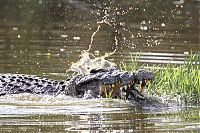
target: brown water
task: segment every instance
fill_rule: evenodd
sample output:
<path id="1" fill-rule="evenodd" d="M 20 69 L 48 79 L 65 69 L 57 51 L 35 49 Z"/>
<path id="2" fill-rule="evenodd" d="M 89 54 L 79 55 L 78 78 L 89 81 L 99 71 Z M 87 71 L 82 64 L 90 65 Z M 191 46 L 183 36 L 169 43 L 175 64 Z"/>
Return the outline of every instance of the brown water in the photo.
<path id="1" fill-rule="evenodd" d="M 123 2 L 115 0 L 108 2 L 84 0 L 64 0 L 50 1 L 40 0 L 36 1 L 24 0 L 0 0 L 0 73 L 17 73 L 34 74 L 48 77 L 56 79 L 64 79 L 69 76 L 65 73 L 72 63 L 77 61 L 82 50 L 88 49 L 90 44 L 93 33 L 100 27 L 99 31 L 94 35 L 92 46 L 90 52 L 98 56 L 116 50 L 114 54 L 106 59 L 118 64 L 131 62 L 131 55 L 135 56 L 140 53 L 140 63 L 151 64 L 161 64 L 170 63 L 181 64 L 190 53 L 196 53 L 200 51 L 199 30 L 199 0 L 184 0 L 159 1 L 153 0 L 149 1 L 139 0 L 134 1 L 130 0 Z M 87 100 L 60 97 L 56 98 L 27 95 L 0 97 L 0 131 L 5 132 L 72 132 L 87 131 L 118 132 L 147 132 L 188 131 L 197 132 L 200 128 L 200 111 L 199 107 L 177 108 L 150 110 L 142 109 L 124 101 L 107 99 Z"/>

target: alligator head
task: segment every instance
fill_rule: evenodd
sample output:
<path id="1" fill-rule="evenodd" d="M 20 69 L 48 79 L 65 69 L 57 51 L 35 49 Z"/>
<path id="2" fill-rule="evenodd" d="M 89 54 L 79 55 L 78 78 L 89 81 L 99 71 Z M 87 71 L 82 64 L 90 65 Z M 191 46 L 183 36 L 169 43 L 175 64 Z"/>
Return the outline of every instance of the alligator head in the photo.
<path id="1" fill-rule="evenodd" d="M 74 94 L 80 97 L 84 97 L 88 92 L 90 96 L 95 97 L 111 97 L 116 98 L 135 99 L 139 98 L 141 99 L 143 98 L 144 90 L 144 88 L 147 82 L 153 80 L 154 74 L 150 71 L 148 71 L 141 69 L 135 72 L 132 72 L 124 71 L 117 69 L 113 68 L 108 70 L 104 69 L 95 69 L 91 70 L 90 74 L 86 75 L 78 75 L 71 79 L 65 83 L 66 87 L 65 91 L 66 95 L 74 95 Z M 135 84 L 140 84 L 140 91 L 136 88 Z"/>

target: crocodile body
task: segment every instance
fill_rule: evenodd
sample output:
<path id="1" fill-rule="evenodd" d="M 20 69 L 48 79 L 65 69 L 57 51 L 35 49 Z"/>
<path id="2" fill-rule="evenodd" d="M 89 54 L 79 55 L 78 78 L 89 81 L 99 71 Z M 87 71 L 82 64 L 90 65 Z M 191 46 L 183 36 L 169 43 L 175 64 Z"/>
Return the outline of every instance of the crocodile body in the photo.
<path id="1" fill-rule="evenodd" d="M 149 71 L 143 70 L 139 70 L 135 72 L 122 71 L 118 69 L 113 68 L 107 70 L 105 69 L 91 70 L 90 74 L 84 75 L 77 75 L 71 79 L 60 81 L 45 78 L 41 78 L 36 76 L 31 75 L 15 74 L 0 74 L 0 95 L 15 94 L 23 93 L 42 94 L 53 95 L 55 96 L 62 93 L 67 95 L 81 98 L 87 96 L 96 97 L 94 98 L 102 97 L 106 97 L 110 93 L 113 98 L 120 98 L 124 97 L 127 99 L 138 99 L 136 98 L 142 99 L 143 95 L 143 89 L 146 85 L 146 81 L 153 79 L 153 73 Z M 136 89 L 135 84 L 140 84 L 141 86 L 140 91 Z"/>

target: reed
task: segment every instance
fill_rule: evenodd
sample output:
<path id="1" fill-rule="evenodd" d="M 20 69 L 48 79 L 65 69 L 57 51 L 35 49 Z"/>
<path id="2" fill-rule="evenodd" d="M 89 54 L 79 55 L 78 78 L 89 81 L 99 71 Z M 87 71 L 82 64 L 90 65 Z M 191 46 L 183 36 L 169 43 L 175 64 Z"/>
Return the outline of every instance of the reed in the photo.
<path id="1" fill-rule="evenodd" d="M 198 101 L 196 100 L 200 98 L 200 53 L 196 53 L 198 54 L 192 54 L 186 59 L 185 60 L 184 64 L 180 65 L 170 64 L 164 65 L 158 68 L 163 68 L 161 69 L 155 69 L 159 66 L 155 65 L 151 67 L 151 69 L 155 74 L 155 79 L 153 83 L 148 87 L 147 88 L 147 93 L 149 93 L 152 95 L 156 94 L 161 96 L 165 94 L 173 96 L 178 95 L 185 99 L 185 101 L 191 102 L 192 101 Z M 133 71 L 139 68 L 138 62 L 139 58 L 137 56 L 136 58 L 132 58 L 132 63 L 129 65 L 124 64 L 120 67 L 123 69 L 130 70 L 128 71 Z"/>

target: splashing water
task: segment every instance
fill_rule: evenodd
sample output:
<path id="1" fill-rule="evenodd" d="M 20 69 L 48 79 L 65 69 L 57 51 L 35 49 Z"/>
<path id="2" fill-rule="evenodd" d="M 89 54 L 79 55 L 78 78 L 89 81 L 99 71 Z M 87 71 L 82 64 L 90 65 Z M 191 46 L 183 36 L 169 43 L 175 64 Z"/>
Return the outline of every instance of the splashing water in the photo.
<path id="1" fill-rule="evenodd" d="M 105 53 L 105 55 L 103 56 L 97 57 L 93 54 L 89 52 L 92 46 L 94 38 L 97 33 L 100 29 L 101 25 L 98 25 L 97 30 L 92 34 L 90 44 L 88 50 L 85 50 L 81 51 L 80 56 L 79 55 L 80 59 L 75 63 L 72 63 L 72 64 L 69 70 L 65 71 L 67 72 L 70 71 L 77 72 L 79 74 L 89 74 L 92 69 L 108 69 L 112 68 L 116 66 L 115 63 L 109 61 L 104 58 L 111 56 L 116 52 L 116 49 L 114 49 L 114 51 L 110 53 Z M 117 47 L 118 42 L 117 38 L 115 36 L 115 44 Z M 106 22 L 102 22 L 100 24 L 104 23 Z"/>
<path id="2" fill-rule="evenodd" d="M 118 111 L 125 110 L 129 105 L 130 107 L 130 103 L 125 102 L 118 99 L 87 99 L 73 98 L 69 96 L 63 95 L 59 95 L 55 97 L 54 96 L 44 95 L 37 95 L 33 94 L 23 93 L 24 94 L 12 95 L 8 95 L 0 97 L 0 105 L 1 111 L 0 109 L 0 114 L 16 114 L 14 115 L 21 114 L 80 114 L 80 113 L 84 114 L 89 112 L 90 113 L 99 113 L 99 111 L 103 112 Z M 109 107 L 112 106 L 112 108 Z"/>
<path id="3" fill-rule="evenodd" d="M 96 57 L 92 54 L 85 50 L 84 49 L 81 53 L 80 58 L 76 63 L 72 63 L 71 67 L 70 68 L 71 71 L 78 72 L 80 74 L 89 74 L 92 69 L 101 69 L 99 68 L 107 69 L 112 68 L 116 66 L 115 63 L 109 61 L 105 59 L 107 57 L 113 54 L 114 53 L 105 53 L 105 55 L 104 56 Z"/>

